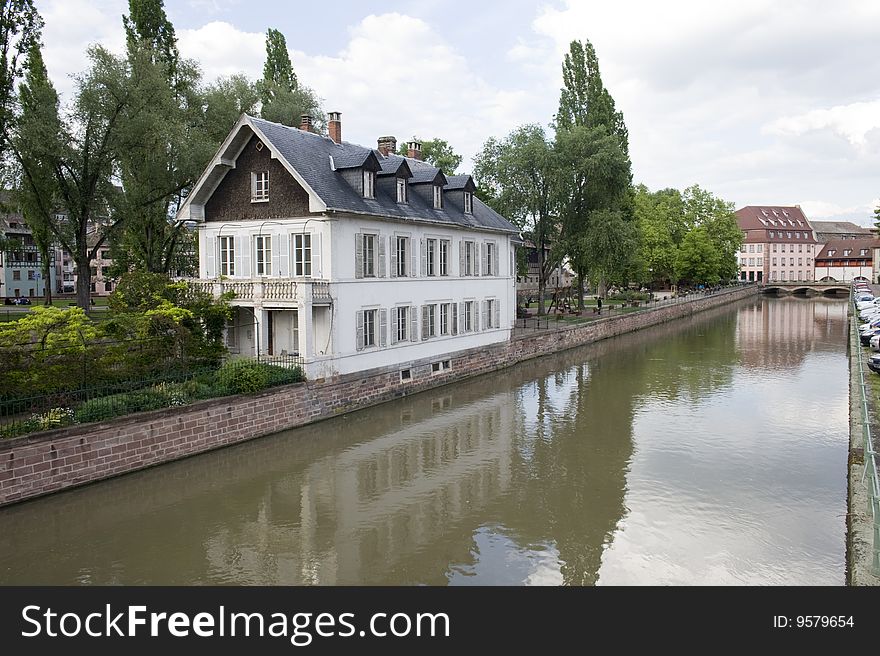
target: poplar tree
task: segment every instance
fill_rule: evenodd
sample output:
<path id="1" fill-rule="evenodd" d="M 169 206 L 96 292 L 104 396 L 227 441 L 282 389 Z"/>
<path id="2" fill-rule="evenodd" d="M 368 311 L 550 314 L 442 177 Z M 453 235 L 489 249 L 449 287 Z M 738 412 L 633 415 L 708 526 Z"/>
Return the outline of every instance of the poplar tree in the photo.
<path id="1" fill-rule="evenodd" d="M 34 46 L 38 46 L 43 22 L 32 0 L 4 0 L 0 13 L 0 162 L 4 158 L 8 141 L 10 128 L 14 117 L 15 95 L 15 85 L 24 71 L 25 59 Z"/>
<path id="2" fill-rule="evenodd" d="M 595 50 L 590 42 L 572 41 L 563 62 L 563 83 L 556 120 L 556 145 L 559 171 L 558 186 L 562 247 L 577 274 L 579 310 L 583 309 L 584 282 L 588 275 L 598 279 L 600 294 L 604 293 L 604 282 L 612 278 L 620 279 L 631 265 L 638 234 L 632 221 L 631 202 L 631 165 L 628 153 L 628 133 L 621 112 L 617 111 L 613 99 L 603 83 Z"/>
<path id="3" fill-rule="evenodd" d="M 290 59 L 284 35 L 275 29 L 269 27 L 266 38 L 266 58 L 263 77 L 258 83 L 260 98 L 262 102 L 261 117 L 267 120 L 299 128 L 301 116 L 305 114 L 313 117 L 313 125 L 316 130 L 323 131 L 325 127 L 324 113 L 319 99 L 313 90 L 299 84 Z"/>

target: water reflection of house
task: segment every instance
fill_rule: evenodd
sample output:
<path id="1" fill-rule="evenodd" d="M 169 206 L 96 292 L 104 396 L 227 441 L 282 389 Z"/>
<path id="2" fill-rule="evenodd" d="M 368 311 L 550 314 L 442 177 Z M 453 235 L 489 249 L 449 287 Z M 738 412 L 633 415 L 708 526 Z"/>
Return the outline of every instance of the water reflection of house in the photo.
<path id="1" fill-rule="evenodd" d="M 800 298 L 789 297 L 759 300 L 737 312 L 736 322 L 736 347 L 740 354 L 743 366 L 754 368 L 780 369 L 800 367 L 808 353 L 828 350 L 835 351 L 846 338 L 846 305 L 839 300 L 818 298 L 809 300 Z M 772 341 L 767 339 L 767 335 L 785 336 Z"/>

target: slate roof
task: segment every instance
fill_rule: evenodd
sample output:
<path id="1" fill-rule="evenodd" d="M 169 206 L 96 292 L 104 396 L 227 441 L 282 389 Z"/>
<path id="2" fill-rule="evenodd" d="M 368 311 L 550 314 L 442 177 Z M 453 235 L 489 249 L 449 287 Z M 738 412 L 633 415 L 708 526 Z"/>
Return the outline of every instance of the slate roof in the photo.
<path id="1" fill-rule="evenodd" d="M 816 260 L 823 260 L 827 259 L 838 260 L 852 260 L 856 259 L 861 260 L 873 257 L 873 248 L 880 248 L 880 240 L 872 238 L 864 239 L 851 239 L 835 240 L 827 243 L 822 250 L 816 257 Z M 868 253 L 864 255 L 859 254 L 862 249 L 867 249 Z M 843 255 L 845 249 L 851 251 L 849 255 Z M 829 251 L 834 251 L 835 255 L 828 255 Z"/>
<path id="2" fill-rule="evenodd" d="M 344 180 L 341 173 L 331 169 L 331 156 L 337 169 L 349 166 L 361 166 L 373 154 L 379 162 L 382 172 L 387 172 L 386 163 L 393 168 L 395 160 L 405 160 L 413 174 L 409 183 L 433 180 L 439 170 L 425 162 L 395 155 L 383 156 L 379 151 L 346 142 L 338 144 L 327 137 L 256 118 L 248 117 L 253 125 L 303 179 L 326 205 L 328 210 L 372 215 L 401 220 L 413 220 L 515 233 L 520 230 L 477 198 L 473 198 L 473 214 L 467 215 L 453 203 L 445 203 L 442 209 L 435 209 L 417 193 L 408 194 L 408 204 L 400 204 L 388 193 L 377 187 L 375 199 L 364 198 Z"/>

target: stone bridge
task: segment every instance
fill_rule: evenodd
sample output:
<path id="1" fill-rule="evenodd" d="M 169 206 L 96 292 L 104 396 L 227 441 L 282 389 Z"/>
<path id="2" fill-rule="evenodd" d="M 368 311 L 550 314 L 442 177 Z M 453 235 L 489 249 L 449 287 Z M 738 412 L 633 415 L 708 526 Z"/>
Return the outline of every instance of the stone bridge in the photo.
<path id="1" fill-rule="evenodd" d="M 823 295 L 828 296 L 848 296 L 850 292 L 850 286 L 848 283 L 834 282 L 786 282 L 775 281 L 764 283 L 762 291 L 765 294 L 787 295 L 789 294 L 811 296 Z"/>

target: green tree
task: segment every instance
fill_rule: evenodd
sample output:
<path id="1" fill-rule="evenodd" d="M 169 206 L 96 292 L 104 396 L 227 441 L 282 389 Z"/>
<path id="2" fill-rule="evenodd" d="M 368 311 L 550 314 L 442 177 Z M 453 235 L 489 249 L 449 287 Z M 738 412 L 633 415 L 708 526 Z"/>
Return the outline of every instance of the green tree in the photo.
<path id="1" fill-rule="evenodd" d="M 269 27 L 266 37 L 266 58 L 263 77 L 257 84 L 262 104 L 261 117 L 267 120 L 294 127 L 299 127 L 302 114 L 313 117 L 313 129 L 323 133 L 326 127 L 320 100 L 313 90 L 299 84 L 290 59 L 284 35 L 279 31 Z"/>
<path id="2" fill-rule="evenodd" d="M 711 193 L 701 188 L 696 184 L 685 190 L 682 194 L 685 224 L 694 229 L 703 228 L 718 256 L 715 266 L 718 280 L 728 280 L 734 278 L 738 269 L 736 254 L 743 242 L 743 234 L 737 223 L 733 204 L 716 197 Z"/>
<path id="3" fill-rule="evenodd" d="M 429 140 L 421 141 L 421 154 L 423 160 L 440 169 L 447 175 L 454 175 L 462 161 L 462 156 L 456 153 L 447 141 L 439 138 L 435 138 Z M 398 154 L 402 156 L 406 156 L 408 152 L 407 144 L 403 143 L 398 148 Z M 414 137 L 413 140 L 420 141 Z"/>
<path id="4" fill-rule="evenodd" d="M 298 82 L 289 55 L 284 35 L 276 29 L 268 28 L 266 36 L 266 58 L 261 85 L 261 99 L 264 104 L 270 104 L 275 98 L 275 94 L 279 91 L 293 92 L 298 88 Z"/>
<path id="5" fill-rule="evenodd" d="M 158 273 L 168 273 L 175 259 L 185 227 L 172 221 L 185 193 L 201 172 L 205 162 L 217 146 L 207 126 L 204 108 L 205 98 L 200 87 L 200 74 L 194 62 L 179 59 L 173 27 L 165 14 L 161 0 L 130 0 L 131 15 L 123 19 L 128 39 L 127 69 L 119 73 L 130 77 L 132 98 L 123 114 L 121 134 L 122 145 L 118 153 L 118 171 L 123 191 L 114 197 L 113 209 L 124 227 L 112 240 L 115 259 L 120 259 L 115 268 L 136 268 Z"/>
<path id="6" fill-rule="evenodd" d="M 52 210 L 57 203 L 55 182 L 50 160 L 24 148 L 25 156 L 31 157 L 26 163 L 31 176 L 17 181 L 15 198 L 25 221 L 30 228 L 41 259 L 41 274 L 45 284 L 45 303 L 50 306 L 52 300 L 51 277 L 52 254 L 55 241 L 43 208 Z M 45 130 L 59 129 L 57 109 L 59 97 L 49 79 L 38 42 L 34 43 L 28 56 L 28 66 L 26 76 L 19 89 L 19 97 L 23 132 L 19 135 L 24 141 L 43 138 Z"/>
<path id="7" fill-rule="evenodd" d="M 693 283 L 716 284 L 721 281 L 722 261 L 722 254 L 717 250 L 707 226 L 697 226 L 688 232 L 676 254 L 675 265 L 677 280 L 687 280 Z"/>
<path id="8" fill-rule="evenodd" d="M 477 156 L 474 175 L 493 208 L 527 233 L 537 251 L 538 262 L 539 314 L 545 314 L 544 297 L 547 280 L 560 261 L 560 256 L 553 249 L 557 244 L 559 229 L 556 181 L 558 173 L 557 160 L 553 145 L 540 125 L 528 124 L 518 128 L 502 141 L 490 137 Z"/>
<path id="9" fill-rule="evenodd" d="M 123 16 L 123 23 L 126 34 L 127 46 L 130 55 L 139 51 L 145 47 L 155 56 L 155 61 L 163 63 L 167 69 L 169 79 L 175 80 L 178 64 L 180 59 L 175 31 L 165 12 L 163 0 L 129 0 L 129 16 Z"/>
<path id="10" fill-rule="evenodd" d="M 231 76 L 218 78 L 213 84 L 208 86 L 204 93 L 205 117 L 205 126 L 211 142 L 217 146 L 224 140 L 240 116 L 244 113 L 257 115 L 257 107 L 260 100 L 258 85 L 250 80 L 243 74 L 236 74 Z"/>
<path id="11" fill-rule="evenodd" d="M 23 184 L 36 191 L 39 184 L 34 162 L 51 170 L 53 192 L 37 200 L 39 217 L 53 236 L 72 255 L 77 271 L 77 304 L 85 310 L 90 306 L 90 265 L 108 238 L 118 232 L 125 215 L 111 215 L 109 209 L 119 195 L 112 182 L 122 150 L 131 144 L 124 138 L 126 123 L 137 120 L 152 109 L 148 103 L 136 102 L 139 71 L 129 71 L 126 61 L 97 46 L 89 49 L 90 68 L 77 81 L 75 97 L 63 120 L 59 118 L 58 107 L 51 104 L 48 93 L 42 96 L 41 106 L 28 119 L 23 115 L 17 126 L 13 139 Z M 63 219 L 56 218 L 56 201 L 68 212 Z"/>
<path id="12" fill-rule="evenodd" d="M 639 233 L 639 252 L 650 282 L 661 282 L 673 284 L 677 282 L 675 264 L 677 251 L 689 228 L 685 221 L 683 200 L 680 191 L 670 188 L 651 193 L 645 185 L 637 185 L 634 190 L 634 213 Z"/>
<path id="13" fill-rule="evenodd" d="M 561 246 L 577 274 L 579 309 L 583 310 L 583 284 L 588 275 L 596 279 L 601 293 L 606 279 L 620 279 L 632 266 L 635 240 L 639 233 L 632 227 L 631 166 L 628 154 L 628 133 L 621 113 L 617 111 L 612 97 L 603 84 L 595 51 L 590 42 L 572 41 L 563 62 L 563 83 L 556 120 L 556 149 L 558 157 L 558 186 L 560 217 L 562 228 Z M 624 243 L 629 250 L 620 248 Z"/>
<path id="14" fill-rule="evenodd" d="M 5 0 L 0 11 L 0 162 L 4 158 L 14 113 L 16 83 L 24 71 L 24 61 L 33 48 L 38 47 L 43 22 L 32 0 Z"/>
<path id="15" fill-rule="evenodd" d="M 879 231 L 880 229 L 880 205 L 878 205 L 878 206 L 874 211 L 874 216 L 875 226 Z"/>

